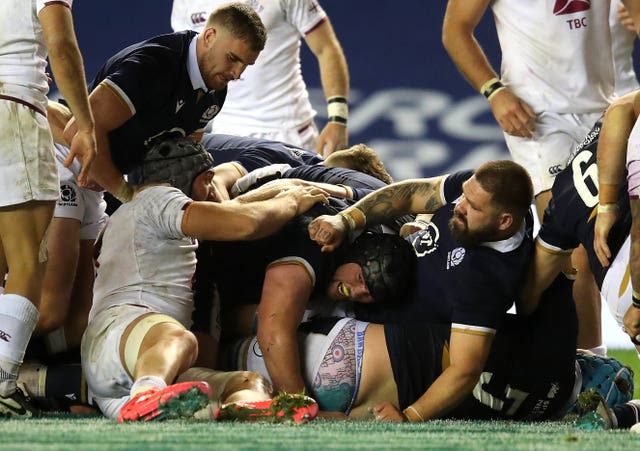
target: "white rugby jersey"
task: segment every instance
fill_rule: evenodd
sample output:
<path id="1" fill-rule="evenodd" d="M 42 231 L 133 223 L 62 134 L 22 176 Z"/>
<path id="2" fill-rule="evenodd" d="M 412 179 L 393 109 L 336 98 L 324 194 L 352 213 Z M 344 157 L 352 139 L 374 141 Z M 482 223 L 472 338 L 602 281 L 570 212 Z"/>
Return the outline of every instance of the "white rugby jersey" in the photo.
<path id="1" fill-rule="evenodd" d="M 560 113 L 586 113 L 603 111 L 610 103 L 614 88 L 614 75 L 609 22 L 610 0 L 496 0 L 491 3 L 502 52 L 501 78 L 515 93 L 529 104 L 537 114 L 542 111 Z"/>
<path id="2" fill-rule="evenodd" d="M 301 39 L 326 19 L 326 13 L 315 0 L 244 0 L 258 13 L 268 31 L 266 45 L 254 65 L 247 67 L 240 80 L 230 82 L 224 107 L 214 121 L 214 131 L 239 133 L 238 129 L 254 132 L 296 128 L 310 122 L 316 114 L 311 105 L 301 71 L 300 58 Z M 229 0 L 174 0 L 171 19 L 171 24 L 174 31 L 189 29 L 201 32 L 210 13 Z"/>
<path id="3" fill-rule="evenodd" d="M 43 112 L 46 111 L 46 98 L 49 88 L 45 71 L 47 64 L 47 52 L 38 15 L 43 8 L 54 4 L 66 6 L 70 8 L 73 0 L 3 0 L 0 4 L 0 95 L 11 97 L 19 99 Z"/>
<path id="4" fill-rule="evenodd" d="M 636 37 L 636 33 L 628 29 L 621 24 L 617 16 L 617 6 L 621 4 L 621 0 L 612 0 L 609 20 L 610 24 L 612 40 L 612 54 L 614 63 L 615 83 L 615 95 L 620 96 L 640 88 L 634 68 L 633 61 L 633 50 Z"/>
<path id="5" fill-rule="evenodd" d="M 165 186 L 153 186 L 143 190 L 131 201 L 120 206 L 110 218 L 102 234 L 96 242 L 97 266 L 97 276 L 95 281 L 93 305 L 89 316 L 90 320 L 101 311 L 114 305 L 133 304 L 148 306 L 155 312 L 173 317 L 188 328 L 191 324 L 191 314 L 193 310 L 192 280 L 195 273 L 197 241 L 185 236 L 180 227 L 185 209 L 193 201 L 176 188 Z"/>

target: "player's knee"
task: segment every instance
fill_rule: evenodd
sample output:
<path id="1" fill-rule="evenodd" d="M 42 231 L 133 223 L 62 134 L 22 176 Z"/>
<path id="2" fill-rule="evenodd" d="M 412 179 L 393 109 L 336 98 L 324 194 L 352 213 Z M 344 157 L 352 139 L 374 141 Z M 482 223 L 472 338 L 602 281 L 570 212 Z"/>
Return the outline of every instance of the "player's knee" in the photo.
<path id="1" fill-rule="evenodd" d="M 167 322 L 155 324 L 144 337 L 140 352 L 145 352 L 160 353 L 166 356 L 175 356 L 179 357 L 181 372 L 192 366 L 196 359 L 198 352 L 198 343 L 194 334 L 176 323 Z"/>
<path id="2" fill-rule="evenodd" d="M 198 354 L 198 342 L 196 336 L 188 330 L 175 327 L 170 334 L 166 337 L 172 347 L 178 348 L 181 356 L 183 356 L 186 367 L 192 366 L 195 362 Z"/>

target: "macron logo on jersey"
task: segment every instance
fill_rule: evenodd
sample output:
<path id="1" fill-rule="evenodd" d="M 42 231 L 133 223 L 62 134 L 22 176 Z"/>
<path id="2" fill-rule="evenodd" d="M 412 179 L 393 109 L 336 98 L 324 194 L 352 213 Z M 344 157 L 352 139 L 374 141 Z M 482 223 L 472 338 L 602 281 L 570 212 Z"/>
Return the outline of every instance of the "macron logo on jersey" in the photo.
<path id="1" fill-rule="evenodd" d="M 556 0 L 553 11 L 554 15 L 564 15 L 589 10 L 591 1 L 589 0 Z"/>
<path id="2" fill-rule="evenodd" d="M 176 108 L 175 113 L 178 113 L 180 109 L 184 106 L 185 102 L 186 101 L 179 99 L 176 104 Z"/>

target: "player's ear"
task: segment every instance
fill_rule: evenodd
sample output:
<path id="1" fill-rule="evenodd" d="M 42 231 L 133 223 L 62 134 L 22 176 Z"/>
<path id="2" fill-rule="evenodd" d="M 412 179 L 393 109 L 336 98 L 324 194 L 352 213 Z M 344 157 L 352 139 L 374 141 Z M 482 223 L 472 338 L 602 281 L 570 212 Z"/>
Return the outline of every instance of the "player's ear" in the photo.
<path id="1" fill-rule="evenodd" d="M 206 184 L 210 184 L 212 181 L 215 174 L 215 172 L 213 169 L 209 169 L 205 171 L 205 176 L 204 176 Z"/>
<path id="2" fill-rule="evenodd" d="M 212 44 L 217 34 L 217 29 L 213 26 L 206 28 L 202 33 L 205 44 L 208 46 Z"/>
<path id="3" fill-rule="evenodd" d="M 499 219 L 499 230 L 503 231 L 508 229 L 513 225 L 514 221 L 513 215 L 512 214 L 507 212 L 504 212 L 500 214 Z"/>

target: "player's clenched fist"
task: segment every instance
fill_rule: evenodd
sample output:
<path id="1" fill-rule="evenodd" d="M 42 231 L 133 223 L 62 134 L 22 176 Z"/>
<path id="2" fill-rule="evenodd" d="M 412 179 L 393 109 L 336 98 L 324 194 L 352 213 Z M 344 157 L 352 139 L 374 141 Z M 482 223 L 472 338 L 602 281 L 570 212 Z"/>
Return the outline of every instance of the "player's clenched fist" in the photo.
<path id="1" fill-rule="evenodd" d="M 311 222 L 308 227 L 310 238 L 322 246 L 322 252 L 328 252 L 332 251 L 342 243 L 347 228 L 344 219 L 339 213 L 338 215 L 323 215 L 318 217 Z"/>

